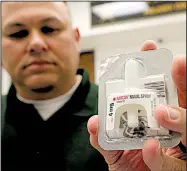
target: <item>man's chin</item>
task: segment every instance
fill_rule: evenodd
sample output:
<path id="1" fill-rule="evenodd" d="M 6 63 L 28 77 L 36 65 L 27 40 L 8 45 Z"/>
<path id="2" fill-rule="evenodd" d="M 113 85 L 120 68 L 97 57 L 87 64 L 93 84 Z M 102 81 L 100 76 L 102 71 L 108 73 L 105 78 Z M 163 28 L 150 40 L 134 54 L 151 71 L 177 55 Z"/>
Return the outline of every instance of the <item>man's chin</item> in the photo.
<path id="1" fill-rule="evenodd" d="M 44 88 L 52 85 L 56 85 L 57 81 L 58 80 L 54 77 L 47 77 L 49 78 L 45 77 L 37 77 L 39 78 L 35 77 L 32 77 L 32 79 L 25 79 L 24 83 L 26 87 L 28 87 L 30 89 L 35 89 Z"/>
<path id="2" fill-rule="evenodd" d="M 53 82 L 36 82 L 38 83 L 32 82 L 26 82 L 25 85 L 28 89 L 32 90 L 37 89 L 41 89 L 52 86 L 55 87 L 56 84 Z"/>

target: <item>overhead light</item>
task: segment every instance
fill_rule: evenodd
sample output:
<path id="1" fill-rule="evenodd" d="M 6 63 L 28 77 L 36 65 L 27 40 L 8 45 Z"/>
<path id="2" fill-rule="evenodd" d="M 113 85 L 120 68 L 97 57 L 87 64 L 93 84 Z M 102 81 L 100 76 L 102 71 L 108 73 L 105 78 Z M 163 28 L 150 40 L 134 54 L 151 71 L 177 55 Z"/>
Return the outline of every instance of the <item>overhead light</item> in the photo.
<path id="1" fill-rule="evenodd" d="M 92 12 L 100 18 L 104 20 L 108 19 L 112 19 L 113 18 L 125 16 L 132 15 L 140 13 L 145 12 L 149 7 L 147 3 L 148 2 L 111 2 L 109 3 L 108 3 L 97 5 L 92 8 Z"/>

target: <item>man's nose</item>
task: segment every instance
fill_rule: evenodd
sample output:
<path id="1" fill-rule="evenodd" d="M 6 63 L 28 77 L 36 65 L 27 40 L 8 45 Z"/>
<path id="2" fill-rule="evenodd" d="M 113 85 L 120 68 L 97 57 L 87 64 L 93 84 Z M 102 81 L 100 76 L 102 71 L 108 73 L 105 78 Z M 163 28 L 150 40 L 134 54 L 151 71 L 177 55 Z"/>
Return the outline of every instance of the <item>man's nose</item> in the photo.
<path id="1" fill-rule="evenodd" d="M 28 52 L 33 53 L 41 53 L 47 51 L 47 45 L 44 38 L 41 34 L 41 33 L 34 31 L 36 32 L 32 32 L 31 37 L 29 41 L 30 41 L 28 47 Z"/>

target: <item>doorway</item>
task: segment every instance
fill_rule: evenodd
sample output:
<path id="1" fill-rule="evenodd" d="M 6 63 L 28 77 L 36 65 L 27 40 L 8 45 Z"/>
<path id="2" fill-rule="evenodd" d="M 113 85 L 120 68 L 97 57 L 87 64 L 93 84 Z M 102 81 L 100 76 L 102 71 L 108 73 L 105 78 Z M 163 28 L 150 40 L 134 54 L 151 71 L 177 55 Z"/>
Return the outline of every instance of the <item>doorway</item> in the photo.
<path id="1" fill-rule="evenodd" d="M 95 80 L 94 75 L 94 51 L 88 51 L 84 52 L 81 52 L 80 57 L 80 62 L 79 67 L 82 68 L 86 68 L 88 71 L 90 79 L 90 81 L 94 83 Z"/>

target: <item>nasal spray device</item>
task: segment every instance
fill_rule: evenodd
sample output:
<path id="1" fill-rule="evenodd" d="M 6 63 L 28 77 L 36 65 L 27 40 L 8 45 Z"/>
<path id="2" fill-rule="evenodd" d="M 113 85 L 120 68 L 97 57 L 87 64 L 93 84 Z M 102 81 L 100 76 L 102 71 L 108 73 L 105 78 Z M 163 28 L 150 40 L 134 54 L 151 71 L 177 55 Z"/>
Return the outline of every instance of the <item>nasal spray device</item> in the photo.
<path id="1" fill-rule="evenodd" d="M 98 141 L 101 147 L 106 150 L 119 150 L 142 149 L 145 141 L 146 140 L 152 137 L 160 141 L 160 147 L 172 147 L 177 145 L 181 139 L 181 134 L 169 130 L 159 125 L 154 116 L 154 111 L 157 106 L 161 104 L 178 105 L 177 93 L 170 73 L 171 65 L 173 58 L 172 53 L 166 49 L 160 49 L 148 51 L 123 54 L 110 57 L 102 61 L 100 67 L 99 92 L 99 132 Z"/>

